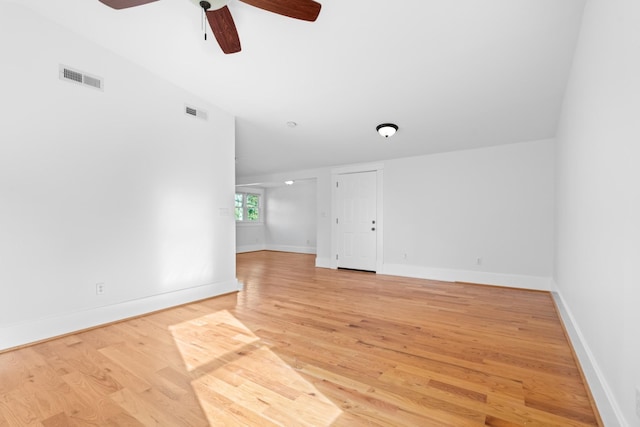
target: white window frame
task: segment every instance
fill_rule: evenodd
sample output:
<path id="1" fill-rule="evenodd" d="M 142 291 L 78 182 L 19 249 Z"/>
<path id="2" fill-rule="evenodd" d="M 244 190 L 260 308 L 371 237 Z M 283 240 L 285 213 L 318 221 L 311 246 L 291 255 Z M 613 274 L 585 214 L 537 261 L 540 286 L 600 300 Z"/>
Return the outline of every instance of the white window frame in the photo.
<path id="1" fill-rule="evenodd" d="M 234 196 L 234 217 L 235 219 L 235 194 L 242 194 L 243 196 L 243 220 L 236 220 L 236 224 L 247 225 L 263 225 L 264 223 L 265 210 L 264 209 L 264 190 L 257 188 L 237 188 Z M 248 217 L 247 212 L 247 195 L 253 195 L 258 196 L 259 201 L 258 204 L 259 219 L 256 221 L 252 221 L 245 219 Z"/>

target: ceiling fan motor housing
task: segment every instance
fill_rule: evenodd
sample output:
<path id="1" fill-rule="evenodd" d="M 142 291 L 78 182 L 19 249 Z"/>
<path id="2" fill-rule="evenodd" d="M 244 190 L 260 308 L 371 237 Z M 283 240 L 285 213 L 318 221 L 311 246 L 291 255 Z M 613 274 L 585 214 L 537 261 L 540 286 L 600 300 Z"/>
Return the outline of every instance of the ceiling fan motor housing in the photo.
<path id="1" fill-rule="evenodd" d="M 217 10 L 223 7 L 229 3 L 229 0 L 193 0 L 196 4 L 206 11 L 209 10 Z"/>
<path id="2" fill-rule="evenodd" d="M 193 4 L 201 8 L 221 49 L 226 54 L 236 53 L 241 51 L 240 39 L 231 13 L 227 5 L 231 0 L 190 0 Z M 255 7 L 284 16 L 307 21 L 315 21 L 321 9 L 321 4 L 313 0 L 239 0 Z M 159 0 L 98 0 L 104 4 L 115 9 L 123 9 L 142 5 L 154 2 Z"/>

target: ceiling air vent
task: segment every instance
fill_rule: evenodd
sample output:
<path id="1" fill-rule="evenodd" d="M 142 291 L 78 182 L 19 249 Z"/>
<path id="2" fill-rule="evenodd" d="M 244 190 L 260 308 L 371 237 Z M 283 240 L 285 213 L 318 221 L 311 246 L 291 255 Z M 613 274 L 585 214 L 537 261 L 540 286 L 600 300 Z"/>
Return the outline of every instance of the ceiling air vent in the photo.
<path id="1" fill-rule="evenodd" d="M 90 75 L 63 65 L 59 65 L 59 78 L 62 80 L 91 87 L 96 89 L 103 90 L 103 79 L 95 76 Z"/>
<path id="2" fill-rule="evenodd" d="M 207 112 L 188 105 L 185 105 L 185 114 L 189 115 L 205 120 L 207 120 Z"/>

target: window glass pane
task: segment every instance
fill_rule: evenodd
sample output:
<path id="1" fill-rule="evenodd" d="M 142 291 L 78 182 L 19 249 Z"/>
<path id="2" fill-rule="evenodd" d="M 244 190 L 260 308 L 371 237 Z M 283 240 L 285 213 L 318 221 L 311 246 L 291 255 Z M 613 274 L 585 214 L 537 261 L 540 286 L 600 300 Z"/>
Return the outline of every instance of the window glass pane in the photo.
<path id="1" fill-rule="evenodd" d="M 259 211 L 257 207 L 248 207 L 247 210 L 247 216 L 248 216 L 247 220 L 250 221 L 258 221 L 259 219 Z"/>
<path id="2" fill-rule="evenodd" d="M 235 217 L 236 221 L 242 221 L 243 219 L 243 199 L 244 195 L 241 193 L 235 193 Z"/>
<path id="3" fill-rule="evenodd" d="M 247 207 L 250 208 L 257 208 L 259 205 L 259 195 L 251 194 L 247 194 Z"/>
<path id="4" fill-rule="evenodd" d="M 260 205 L 260 194 L 235 193 L 235 217 L 236 221 L 244 222 L 249 221 L 254 221 L 258 222 L 261 221 L 259 209 Z"/>

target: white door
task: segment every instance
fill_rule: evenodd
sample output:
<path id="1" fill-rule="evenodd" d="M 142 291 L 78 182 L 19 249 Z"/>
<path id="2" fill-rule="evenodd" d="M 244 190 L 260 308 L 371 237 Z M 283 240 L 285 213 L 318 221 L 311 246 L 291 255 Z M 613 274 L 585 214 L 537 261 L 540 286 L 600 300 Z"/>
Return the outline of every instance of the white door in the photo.
<path id="1" fill-rule="evenodd" d="M 338 246 L 337 263 L 338 268 L 345 268 L 372 271 L 376 271 L 377 238 L 376 209 L 377 182 L 376 171 L 366 172 L 339 175 L 336 189 L 337 213 Z"/>

